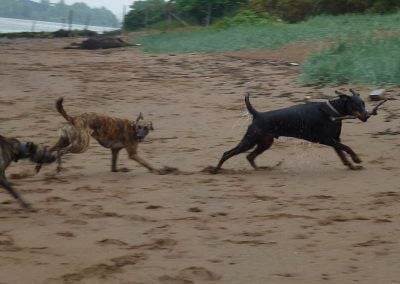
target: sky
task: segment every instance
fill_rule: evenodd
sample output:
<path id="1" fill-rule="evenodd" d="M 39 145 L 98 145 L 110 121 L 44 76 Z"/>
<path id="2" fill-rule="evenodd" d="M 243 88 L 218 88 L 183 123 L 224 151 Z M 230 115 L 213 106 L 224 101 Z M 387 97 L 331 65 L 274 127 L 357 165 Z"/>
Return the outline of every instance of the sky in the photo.
<path id="1" fill-rule="evenodd" d="M 120 21 L 122 19 L 123 9 L 123 8 L 125 4 L 127 10 L 128 10 L 130 5 L 135 1 L 133 0 L 65 0 L 65 3 L 69 5 L 78 2 L 82 2 L 86 3 L 89 7 L 95 8 L 99 8 L 103 6 L 114 13 Z M 53 2 L 58 2 L 58 0 L 50 0 L 50 2 L 55 3 Z M 39 0 L 34 1 L 39 2 Z"/>
<path id="2" fill-rule="evenodd" d="M 131 0 L 76 0 L 78 1 L 72 0 L 65 0 L 66 5 L 67 4 L 72 4 L 78 2 L 83 2 L 87 4 L 89 6 L 93 8 L 97 7 L 101 7 L 103 6 L 111 11 L 116 15 L 118 19 L 122 19 L 123 9 L 124 4 L 128 10 L 129 6 L 135 1 Z M 50 1 L 53 2 L 55 1 Z"/>

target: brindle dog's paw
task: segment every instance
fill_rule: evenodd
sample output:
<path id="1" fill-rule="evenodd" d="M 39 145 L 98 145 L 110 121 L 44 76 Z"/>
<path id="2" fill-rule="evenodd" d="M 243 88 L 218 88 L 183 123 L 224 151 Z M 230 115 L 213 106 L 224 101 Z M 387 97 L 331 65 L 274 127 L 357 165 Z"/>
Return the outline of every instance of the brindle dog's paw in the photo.
<path id="1" fill-rule="evenodd" d="M 358 164 L 362 162 L 362 161 L 358 156 L 354 156 L 353 158 L 352 156 L 352 160 L 356 163 Z"/>
<path id="2" fill-rule="evenodd" d="M 164 166 L 163 168 L 155 170 L 156 173 L 160 175 L 173 174 L 177 174 L 179 173 L 179 169 L 172 167 Z"/>
<path id="3" fill-rule="evenodd" d="M 35 172 L 37 175 L 40 171 L 42 167 L 42 164 L 37 164 L 35 167 Z"/>

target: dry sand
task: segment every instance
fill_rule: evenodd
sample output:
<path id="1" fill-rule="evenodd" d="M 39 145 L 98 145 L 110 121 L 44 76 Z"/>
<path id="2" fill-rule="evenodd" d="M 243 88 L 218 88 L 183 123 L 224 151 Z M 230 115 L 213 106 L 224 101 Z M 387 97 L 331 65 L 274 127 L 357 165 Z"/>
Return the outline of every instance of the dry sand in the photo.
<path id="1" fill-rule="evenodd" d="M 378 116 L 365 123 L 357 121 L 345 121 L 342 133 L 343 142 L 351 146 L 363 158 L 365 170 L 349 171 L 342 164 L 332 149 L 298 140 L 281 138 L 256 161 L 266 170 L 253 171 L 242 154 L 224 164 L 225 171 L 216 176 L 201 172 L 204 167 L 216 164 L 222 153 L 236 145 L 246 129 L 246 122 L 240 118 L 244 111 L 243 94 L 252 93 L 252 104 L 259 110 L 270 110 L 302 102 L 307 95 L 317 99 L 332 95 L 335 88 L 299 87 L 296 83 L 299 67 L 286 65 L 286 61 L 302 60 L 305 46 L 287 48 L 280 52 L 246 52 L 223 54 L 144 54 L 133 48 L 99 51 L 63 50 L 68 40 L 16 40 L 0 42 L 0 110 L 1 134 L 51 145 L 57 138 L 58 128 L 64 121 L 54 108 L 55 99 L 64 95 L 66 110 L 72 114 L 91 111 L 134 119 L 140 111 L 154 123 L 155 129 L 139 147 L 139 154 L 157 167 L 169 166 L 179 168 L 181 173 L 161 176 L 149 173 L 121 152 L 119 166 L 129 168 L 130 172 L 110 173 L 110 152 L 93 141 L 88 152 L 65 158 L 65 171 L 57 175 L 55 165 L 45 166 L 40 174 L 33 175 L 34 164 L 19 162 L 10 167 L 7 173 L 17 190 L 38 210 L 37 214 L 24 212 L 5 192 L 0 191 L 0 283 L 24 284 L 29 283 L 144 283 L 179 284 L 202 283 L 250 284 L 279 283 L 400 283 L 400 177 L 399 104 L 398 89 L 390 89 L 388 95 L 394 99 L 383 106 Z M 353 86 L 364 95 L 371 91 L 365 87 Z M 367 102 L 369 109 L 376 103 Z M 350 86 L 340 86 L 343 91 Z"/>

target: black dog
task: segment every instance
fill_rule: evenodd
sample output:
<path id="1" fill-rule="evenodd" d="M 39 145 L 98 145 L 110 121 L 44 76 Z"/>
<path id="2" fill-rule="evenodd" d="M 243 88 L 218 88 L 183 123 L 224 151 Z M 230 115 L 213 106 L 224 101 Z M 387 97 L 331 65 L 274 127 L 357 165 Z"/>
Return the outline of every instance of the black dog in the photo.
<path id="1" fill-rule="evenodd" d="M 351 96 L 338 92 L 339 98 L 331 100 L 327 102 L 312 102 L 272 111 L 266 112 L 259 112 L 254 109 L 250 103 L 249 98 L 246 94 L 245 101 L 248 111 L 253 115 L 253 120 L 241 142 L 234 148 L 224 153 L 217 166 L 211 173 L 217 173 L 225 161 L 234 156 L 249 150 L 256 146 L 258 146 L 246 157 L 254 169 L 258 169 L 255 163 L 255 158 L 269 148 L 272 144 L 275 138 L 282 136 L 298 138 L 333 147 L 336 152 L 342 161 L 344 165 L 353 170 L 362 168 L 359 166 L 354 166 L 346 157 L 345 152 L 349 154 L 354 162 L 358 164 L 362 161 L 353 150 L 340 142 L 340 137 L 342 124 L 341 119 L 351 117 L 359 119 L 365 123 L 371 115 L 377 113 L 369 113 L 365 108 L 365 104 L 358 93 L 350 90 L 354 94 Z"/>
<path id="2" fill-rule="evenodd" d="M 16 139 L 12 138 L 7 138 L 0 135 L 0 186 L 4 187 L 24 208 L 30 208 L 29 204 L 24 201 L 20 196 L 12 187 L 8 181 L 5 175 L 5 170 L 12 162 L 16 162 L 20 159 L 24 159 L 29 158 L 32 162 L 39 163 L 50 163 L 56 161 L 56 156 L 51 154 L 46 148 L 37 145 L 31 142 L 27 142 L 23 143 Z"/>

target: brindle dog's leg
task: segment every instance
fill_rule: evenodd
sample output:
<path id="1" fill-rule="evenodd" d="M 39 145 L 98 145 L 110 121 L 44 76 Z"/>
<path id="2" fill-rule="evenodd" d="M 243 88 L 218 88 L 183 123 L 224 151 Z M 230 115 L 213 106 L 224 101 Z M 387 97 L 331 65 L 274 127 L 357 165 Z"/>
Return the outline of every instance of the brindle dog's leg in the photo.
<path id="1" fill-rule="evenodd" d="M 61 136 L 55 145 L 49 149 L 49 151 L 50 153 L 56 151 L 57 151 L 57 158 L 58 166 L 61 170 L 61 158 L 59 154 L 59 151 L 64 148 L 71 144 L 68 138 L 63 136 Z M 43 164 L 39 163 L 41 164 L 37 164 L 35 168 L 37 174 L 38 173 L 39 173 L 41 169 Z"/>
<path id="2" fill-rule="evenodd" d="M 11 185 L 7 180 L 3 172 L 0 175 L 0 186 L 4 187 L 16 200 L 18 200 L 22 207 L 29 209 L 30 207 L 30 205 L 23 200 L 17 192 L 13 189 Z"/>
<path id="3" fill-rule="evenodd" d="M 118 171 L 117 166 L 117 161 L 119 153 L 122 148 L 111 148 L 112 154 L 112 161 L 111 170 L 112 172 L 116 172 Z"/>
<path id="4" fill-rule="evenodd" d="M 62 161 L 61 157 L 66 154 L 69 153 L 81 153 L 87 150 L 82 151 L 82 148 L 80 144 L 73 144 L 75 143 L 71 144 L 67 147 L 62 149 L 59 149 L 57 152 L 57 164 L 58 162 L 57 168 L 57 172 L 61 172 L 62 168 Z"/>
<path id="5" fill-rule="evenodd" d="M 128 154 L 130 159 L 134 160 L 146 168 L 151 172 L 156 172 L 156 171 L 153 167 L 140 157 L 137 154 L 137 152 L 136 147 L 126 147 L 126 150 Z"/>

